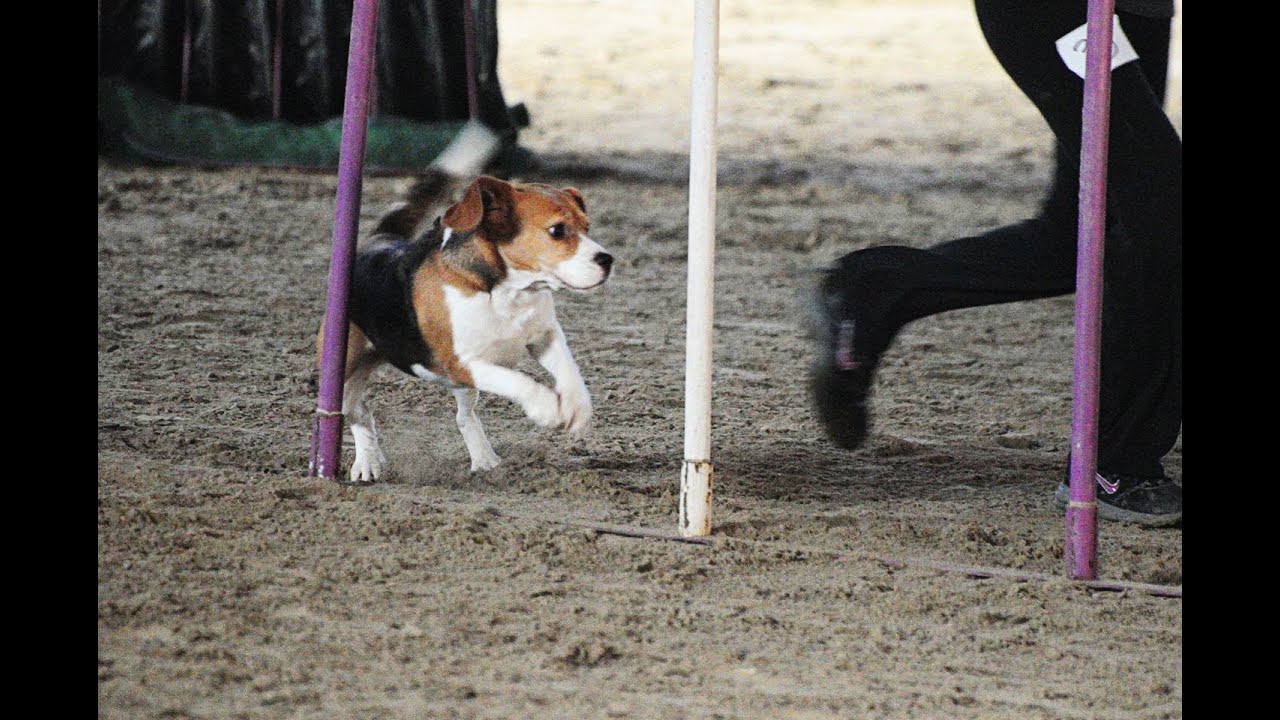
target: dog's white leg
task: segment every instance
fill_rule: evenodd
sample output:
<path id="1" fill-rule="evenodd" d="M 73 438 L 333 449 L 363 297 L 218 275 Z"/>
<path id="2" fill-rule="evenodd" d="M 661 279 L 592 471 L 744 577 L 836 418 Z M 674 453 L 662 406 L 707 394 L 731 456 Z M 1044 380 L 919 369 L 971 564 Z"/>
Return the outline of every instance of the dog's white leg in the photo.
<path id="1" fill-rule="evenodd" d="M 563 331 L 558 322 L 554 322 L 552 327 L 540 343 L 530 345 L 529 349 L 539 362 L 555 379 L 560 423 L 575 437 L 581 437 L 589 430 L 593 411 L 590 394 L 581 376 L 580 370 L 569 348 Z"/>
<path id="2" fill-rule="evenodd" d="M 350 472 L 351 482 L 362 483 L 372 482 L 379 477 L 386 460 L 379 446 L 375 419 L 363 402 L 369 378 L 376 365 L 370 363 L 361 365 L 355 369 L 344 385 L 343 404 L 343 412 L 349 422 L 355 442 L 355 457 Z"/>
<path id="3" fill-rule="evenodd" d="M 500 462 L 489 441 L 475 410 L 479 402 L 479 390 L 460 388 L 452 391 L 457 403 L 458 409 L 456 420 L 470 456 L 472 472 L 485 471 L 497 466 Z"/>
<path id="4" fill-rule="evenodd" d="M 559 402 L 556 392 L 540 384 L 524 373 L 480 360 L 474 360 L 465 365 L 473 378 L 474 387 L 478 390 L 498 395 L 509 399 L 520 405 L 528 417 L 540 426 L 550 428 L 560 424 Z"/>

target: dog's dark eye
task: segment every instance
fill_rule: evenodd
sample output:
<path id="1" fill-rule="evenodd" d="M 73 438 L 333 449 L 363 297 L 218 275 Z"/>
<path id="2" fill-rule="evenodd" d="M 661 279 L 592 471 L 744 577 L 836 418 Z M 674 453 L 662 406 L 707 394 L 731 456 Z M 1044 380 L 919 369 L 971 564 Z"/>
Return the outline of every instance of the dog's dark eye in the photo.
<path id="1" fill-rule="evenodd" d="M 548 233 L 555 239 L 564 239 L 567 234 L 566 226 L 562 223 L 558 223 L 548 228 Z"/>

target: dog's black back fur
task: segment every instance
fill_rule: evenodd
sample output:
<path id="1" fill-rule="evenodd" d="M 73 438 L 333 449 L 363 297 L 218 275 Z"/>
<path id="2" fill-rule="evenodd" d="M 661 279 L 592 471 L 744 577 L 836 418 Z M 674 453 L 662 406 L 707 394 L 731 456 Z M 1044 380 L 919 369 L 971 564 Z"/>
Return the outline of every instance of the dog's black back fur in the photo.
<path id="1" fill-rule="evenodd" d="M 430 349 L 422 339 L 412 299 L 413 279 L 416 270 L 435 248 L 429 235 L 415 242 L 392 235 L 383 235 L 373 239 L 356 257 L 349 301 L 351 321 L 365 333 L 379 354 L 388 362 L 406 373 L 412 374 L 411 365 L 418 364 L 430 369 L 432 357 Z"/>

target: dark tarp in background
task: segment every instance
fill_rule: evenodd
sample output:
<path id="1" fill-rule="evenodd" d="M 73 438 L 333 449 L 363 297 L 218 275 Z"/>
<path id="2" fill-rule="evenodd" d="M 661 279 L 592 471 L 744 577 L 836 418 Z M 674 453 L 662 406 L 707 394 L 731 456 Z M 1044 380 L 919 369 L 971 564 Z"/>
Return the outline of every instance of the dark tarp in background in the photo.
<path id="1" fill-rule="evenodd" d="M 353 0 L 278 0 L 218 0 L 101 0 L 99 8 L 99 137 L 103 151 L 155 161 L 277 165 L 336 166 Z M 376 65 L 376 87 L 366 162 L 373 167 L 421 167 L 438 153 L 468 117 L 463 25 L 463 0 L 380 0 Z M 502 136 L 507 164 L 517 157 L 516 134 L 528 122 L 523 107 L 507 108 L 497 74 L 498 46 L 496 0 L 471 0 L 475 12 L 479 119 Z M 283 19 L 281 117 L 284 123 L 272 120 L 273 45 L 280 11 Z M 190 23 L 191 49 L 187 104 L 180 105 L 184 27 Z"/>

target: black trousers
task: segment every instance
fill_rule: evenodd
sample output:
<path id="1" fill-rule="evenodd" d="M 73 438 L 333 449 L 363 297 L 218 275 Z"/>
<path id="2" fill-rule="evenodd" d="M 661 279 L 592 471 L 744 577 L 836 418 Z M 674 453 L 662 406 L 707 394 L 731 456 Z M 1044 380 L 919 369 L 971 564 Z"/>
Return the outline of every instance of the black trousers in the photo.
<path id="1" fill-rule="evenodd" d="M 1171 20 L 1118 13 L 1122 27 L 1141 59 L 1113 70 L 1112 83 L 1105 252 L 1098 466 L 1101 471 L 1144 476 L 1162 475 L 1161 459 L 1175 443 L 1182 421 L 1182 142 L 1163 110 Z M 856 338 L 865 348 L 883 350 L 902 326 L 913 320 L 949 310 L 1067 294 L 1074 291 L 1078 217 L 1078 187 L 1084 81 L 1068 69 L 1056 51 L 1055 40 L 1086 22 L 1085 0 L 975 0 L 983 34 L 1000 64 L 1047 121 L 1057 140 L 1055 181 L 1036 218 L 922 249 L 893 246 L 872 247 L 843 256 L 836 270 L 859 317 L 859 327 L 880 336 Z"/>

